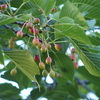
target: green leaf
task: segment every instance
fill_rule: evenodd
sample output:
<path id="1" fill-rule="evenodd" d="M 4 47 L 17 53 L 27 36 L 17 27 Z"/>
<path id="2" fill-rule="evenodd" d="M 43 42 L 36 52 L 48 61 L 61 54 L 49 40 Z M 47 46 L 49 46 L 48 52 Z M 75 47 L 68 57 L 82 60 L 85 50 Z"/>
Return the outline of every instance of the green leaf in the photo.
<path id="1" fill-rule="evenodd" d="M 39 93 L 38 88 L 32 90 L 30 95 L 32 99 L 33 100 L 37 100 L 38 98 L 43 96 L 43 93 L 44 95 L 46 91 L 44 87 L 40 87 L 40 91 L 41 90 Z"/>
<path id="2" fill-rule="evenodd" d="M 0 63 L 4 65 L 4 60 L 3 56 L 2 47 L 0 45 Z"/>
<path id="3" fill-rule="evenodd" d="M 35 83 L 36 81 L 39 87 L 39 85 L 37 81 L 34 77 L 34 75 L 38 74 L 39 75 L 40 74 L 39 69 L 37 65 L 33 59 L 33 58 L 29 52 L 30 51 L 24 50 L 17 50 L 13 51 L 6 51 L 5 53 L 14 63 L 28 78 L 35 81 Z"/>
<path id="4" fill-rule="evenodd" d="M 79 24 L 84 26 L 87 27 L 88 25 L 85 20 L 84 18 L 76 6 L 68 0 L 67 1 L 64 5 L 64 6 L 61 11 L 60 15 L 60 19 L 62 17 L 67 17 L 71 18 L 76 22 Z"/>
<path id="5" fill-rule="evenodd" d="M 17 82 L 20 88 L 20 89 L 24 89 L 30 87 L 31 86 L 32 88 L 33 84 L 32 81 L 23 73 L 21 73 L 23 72 L 18 69 L 17 70 L 17 74 L 15 76 L 11 76 L 10 73 L 11 70 L 6 71 L 2 76 L 1 74 L 1 77 L 10 81 L 12 81 Z M 10 63 L 10 65 L 11 65 L 11 64 Z M 14 67 L 13 66 L 13 68 L 14 68 Z"/>
<path id="6" fill-rule="evenodd" d="M 44 10 L 50 0 L 30 0 L 37 5 L 41 10 Z"/>
<path id="7" fill-rule="evenodd" d="M 55 53 L 51 55 L 51 56 L 55 62 L 55 66 L 57 67 L 59 71 L 63 76 L 64 77 L 72 82 L 74 81 L 74 67 L 72 62 L 68 56 L 62 53 Z"/>
<path id="8" fill-rule="evenodd" d="M 26 3 L 30 1 L 31 0 L 23 0 L 24 3 Z"/>
<path id="9" fill-rule="evenodd" d="M 89 13 L 87 14 L 86 17 L 91 18 L 100 19 L 100 4 L 99 0 L 89 0 L 91 1 L 85 0 L 69 0 L 72 2 L 78 5 L 80 5 L 79 8 L 79 9 L 81 12 L 85 12 L 85 11 Z"/>
<path id="10" fill-rule="evenodd" d="M 30 2 L 24 2 L 24 5 L 20 8 L 20 12 L 21 11 L 25 11 L 32 8 L 36 8 L 36 6 L 33 2 L 29 1 Z M 23 0 L 13 0 L 11 1 L 10 2 L 12 7 L 19 8 L 19 7 L 23 2 Z M 29 0 L 24 0 L 27 1 Z M 22 13 L 23 12 L 21 12 L 21 13 Z"/>
<path id="11" fill-rule="evenodd" d="M 7 15 L 3 14 L 0 13 L 0 25 L 3 25 L 12 23 L 16 21 L 17 19 L 18 21 L 17 17 L 11 17 Z"/>
<path id="12" fill-rule="evenodd" d="M 100 61 L 100 53 L 96 54 L 96 53 L 87 52 L 85 51 L 83 52 L 78 45 L 78 43 L 77 43 L 71 39 L 71 41 L 73 45 L 77 52 L 77 53 L 82 60 L 84 64 L 86 69 L 87 69 L 89 73 L 95 76 L 96 76 L 100 77 L 100 63 L 99 65 Z M 85 45 L 81 46 L 84 47 L 84 46 Z"/>
<path id="13" fill-rule="evenodd" d="M 56 4 L 56 0 L 50 0 L 44 10 L 46 16 L 50 15 L 49 14 L 52 10 L 52 9 L 55 5 Z"/>
<path id="14" fill-rule="evenodd" d="M 32 14 L 23 14 L 20 18 L 19 16 L 19 20 L 27 21 L 28 20 L 32 18 Z"/>
<path id="15" fill-rule="evenodd" d="M 89 80 L 91 82 L 99 86 L 100 82 L 99 79 L 100 81 L 100 77 L 97 77 L 92 75 L 86 70 L 84 66 L 80 67 L 79 67 L 77 71 L 83 76 Z"/>
<path id="16" fill-rule="evenodd" d="M 96 24 L 96 20 L 94 19 L 92 20 L 87 20 L 88 26 L 89 24 L 90 29 L 94 29 L 94 25 Z"/>
<path id="17" fill-rule="evenodd" d="M 0 99 L 2 98 L 10 98 L 19 94 L 20 92 L 20 90 L 10 84 L 6 83 L 2 83 L 4 84 L 0 84 Z M 5 99 L 2 99 L 3 100 Z"/>
<path id="18" fill-rule="evenodd" d="M 55 24 L 55 28 L 56 26 L 55 30 L 56 34 L 55 33 L 56 37 L 57 38 L 61 38 L 67 36 L 79 41 L 83 43 L 85 43 L 91 45 L 90 41 L 89 40 L 84 31 L 80 26 L 73 24 L 61 23 L 63 24 Z"/>

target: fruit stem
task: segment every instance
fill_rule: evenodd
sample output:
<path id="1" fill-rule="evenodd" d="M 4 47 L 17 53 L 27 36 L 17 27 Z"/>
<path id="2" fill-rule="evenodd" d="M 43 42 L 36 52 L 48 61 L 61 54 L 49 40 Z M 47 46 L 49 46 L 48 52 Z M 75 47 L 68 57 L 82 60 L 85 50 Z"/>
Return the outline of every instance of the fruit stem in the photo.
<path id="1" fill-rule="evenodd" d="M 15 13 L 14 12 L 13 17 L 16 13 L 17 15 L 17 13 L 20 9 L 25 3 L 22 3 Z"/>
<path id="2" fill-rule="evenodd" d="M 42 62 L 40 52 L 38 48 L 36 49 L 38 49 L 38 53 L 40 58 L 40 62 Z"/>
<path id="3" fill-rule="evenodd" d="M 9 5 L 9 9 L 12 16 L 13 14 L 13 12 L 11 7 L 10 0 L 8 0 L 8 3 L 6 0 L 8 7 Z"/>

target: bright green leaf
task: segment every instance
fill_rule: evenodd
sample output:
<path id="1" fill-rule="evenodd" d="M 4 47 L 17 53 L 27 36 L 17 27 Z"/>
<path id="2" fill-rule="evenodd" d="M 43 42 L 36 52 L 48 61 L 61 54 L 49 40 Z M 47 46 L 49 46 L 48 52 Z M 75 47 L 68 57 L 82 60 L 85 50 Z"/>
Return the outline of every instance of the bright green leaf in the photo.
<path id="1" fill-rule="evenodd" d="M 35 81 L 36 83 L 37 81 L 37 85 L 38 84 L 37 80 L 33 77 L 37 74 L 39 75 L 40 74 L 39 69 L 37 65 L 33 59 L 33 58 L 29 52 L 30 51 L 24 50 L 16 50 L 14 51 L 6 51 L 5 53 L 14 63 L 28 78 Z"/>

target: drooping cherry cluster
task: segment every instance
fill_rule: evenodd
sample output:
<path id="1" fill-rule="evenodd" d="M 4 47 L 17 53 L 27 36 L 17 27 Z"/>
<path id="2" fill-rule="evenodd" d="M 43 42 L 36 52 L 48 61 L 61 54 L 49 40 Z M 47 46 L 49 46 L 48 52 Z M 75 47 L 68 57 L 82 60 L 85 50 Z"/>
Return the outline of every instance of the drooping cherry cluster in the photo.
<path id="1" fill-rule="evenodd" d="M 52 47 L 50 43 L 49 42 L 45 37 L 45 35 L 44 37 L 42 33 L 42 37 L 40 33 L 39 35 L 40 29 L 41 28 L 36 29 L 38 28 L 34 27 L 40 23 L 40 19 L 36 18 L 35 17 L 33 23 L 29 22 L 27 22 L 24 24 L 23 25 L 21 30 L 17 31 L 16 35 L 18 38 L 22 38 L 24 35 L 23 30 L 22 32 L 23 28 L 23 27 L 27 27 L 25 28 L 28 29 L 30 33 L 34 37 L 32 41 L 32 44 L 37 48 L 40 53 L 40 51 L 43 52 L 47 52 L 47 59 L 46 57 L 45 62 L 43 62 L 39 54 L 35 55 L 34 57 L 34 61 L 38 62 L 39 61 L 38 65 L 40 69 L 44 70 L 42 72 L 42 74 L 45 78 L 48 74 L 48 71 L 46 69 L 46 64 L 49 65 L 50 65 L 50 69 L 49 73 L 50 77 L 54 78 L 55 76 L 55 72 L 51 66 L 52 60 L 52 59 L 49 55 L 49 51 Z M 62 48 L 60 44 L 54 44 L 54 46 L 55 50 L 60 51 Z M 13 49 L 13 48 L 14 43 L 11 38 L 9 41 L 9 48 L 12 49 Z"/>

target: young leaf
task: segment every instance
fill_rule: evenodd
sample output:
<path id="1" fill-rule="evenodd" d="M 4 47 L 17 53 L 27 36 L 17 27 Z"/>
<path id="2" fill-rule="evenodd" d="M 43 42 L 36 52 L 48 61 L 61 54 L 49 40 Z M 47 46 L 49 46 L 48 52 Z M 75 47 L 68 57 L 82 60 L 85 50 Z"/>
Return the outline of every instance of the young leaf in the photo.
<path id="1" fill-rule="evenodd" d="M 74 67 L 72 62 L 68 56 L 62 53 L 55 53 L 51 55 L 51 56 L 55 62 L 55 66 L 57 67 L 59 71 L 64 77 L 72 82 L 74 82 Z"/>
<path id="2" fill-rule="evenodd" d="M 37 65 L 34 61 L 33 58 L 29 52 L 30 51 L 24 50 L 17 50 L 13 51 L 6 51 L 5 53 L 14 63 L 28 78 L 35 81 L 35 83 L 36 81 L 39 87 L 39 85 L 37 81 L 34 77 L 37 73 L 39 75 L 40 74 L 39 69 Z"/>
<path id="3" fill-rule="evenodd" d="M 64 6 L 61 11 L 60 15 L 60 19 L 62 17 L 68 17 L 73 19 L 73 21 L 74 19 L 76 23 L 77 21 L 77 23 L 86 27 L 88 26 L 88 25 L 85 20 L 84 18 L 76 6 L 68 0 L 67 1 L 64 5 Z"/>
<path id="4" fill-rule="evenodd" d="M 4 61 L 3 54 L 1 46 L 0 47 L 0 63 L 4 65 Z"/>
<path id="5" fill-rule="evenodd" d="M 87 69 L 89 73 L 95 76 L 96 76 L 100 77 L 100 65 L 99 67 L 100 63 L 100 54 L 98 53 L 99 54 L 83 51 L 85 52 L 82 51 L 76 42 L 71 39 L 70 39 L 77 52 L 79 56 L 82 60 L 84 64 L 86 69 Z M 84 46 L 83 45 L 83 47 L 84 47 Z"/>

